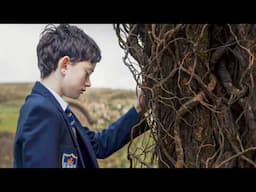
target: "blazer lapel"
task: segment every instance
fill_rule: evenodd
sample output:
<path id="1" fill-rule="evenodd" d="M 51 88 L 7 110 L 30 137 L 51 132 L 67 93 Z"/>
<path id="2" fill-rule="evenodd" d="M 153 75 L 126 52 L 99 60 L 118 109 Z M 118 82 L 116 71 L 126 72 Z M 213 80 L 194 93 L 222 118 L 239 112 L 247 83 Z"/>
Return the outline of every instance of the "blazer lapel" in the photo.
<path id="1" fill-rule="evenodd" d="M 84 127 L 82 127 L 82 126 L 77 120 L 76 118 L 77 131 L 78 133 L 82 139 L 82 141 L 84 145 L 87 149 L 88 153 L 90 157 L 94 167 L 97 168 L 98 168 L 98 164 L 96 156 L 92 146 L 90 142 L 90 140 L 87 134 L 84 134 L 81 129 L 84 129 Z"/>

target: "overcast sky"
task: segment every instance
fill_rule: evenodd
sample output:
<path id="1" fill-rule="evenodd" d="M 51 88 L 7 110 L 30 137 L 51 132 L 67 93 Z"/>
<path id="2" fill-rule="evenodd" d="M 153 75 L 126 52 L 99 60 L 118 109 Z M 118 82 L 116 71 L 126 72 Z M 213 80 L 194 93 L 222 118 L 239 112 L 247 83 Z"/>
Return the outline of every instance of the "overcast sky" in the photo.
<path id="1" fill-rule="evenodd" d="M 1 68 L 0 73 L 0 82 L 33 82 L 40 79 L 40 74 L 37 67 L 36 48 L 41 32 L 46 24 L 0 24 L 0 64 Z M 81 28 L 90 36 L 94 39 L 99 46 L 102 52 L 102 60 L 97 65 L 94 73 L 92 74 L 91 79 L 92 87 L 102 88 L 125 89 L 135 89 L 136 84 L 129 69 L 123 64 L 122 58 L 124 55 L 124 51 L 119 47 L 117 38 L 112 24 L 75 24 Z"/>

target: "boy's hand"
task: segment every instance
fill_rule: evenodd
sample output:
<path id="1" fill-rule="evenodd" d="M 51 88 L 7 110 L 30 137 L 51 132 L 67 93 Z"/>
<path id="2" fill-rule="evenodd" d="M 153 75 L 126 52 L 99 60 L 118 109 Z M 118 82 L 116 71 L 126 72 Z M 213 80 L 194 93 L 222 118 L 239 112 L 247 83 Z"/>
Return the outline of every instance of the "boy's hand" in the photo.
<path id="1" fill-rule="evenodd" d="M 142 114 L 145 112 L 145 96 L 142 90 L 140 89 L 138 89 L 137 95 L 137 99 L 135 104 L 135 108 L 137 112 L 137 113 Z"/>

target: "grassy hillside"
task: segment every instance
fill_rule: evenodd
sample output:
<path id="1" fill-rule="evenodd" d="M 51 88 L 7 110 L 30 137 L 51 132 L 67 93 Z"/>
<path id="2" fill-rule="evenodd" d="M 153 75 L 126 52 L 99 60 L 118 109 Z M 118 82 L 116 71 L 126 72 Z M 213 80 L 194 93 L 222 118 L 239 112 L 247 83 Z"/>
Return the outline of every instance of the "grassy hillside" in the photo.
<path id="1" fill-rule="evenodd" d="M 32 86 L 32 84 L 21 83 L 13 84 L 9 84 L 5 83 L 7 84 L 0 84 L 0 91 L 1 89 L 0 96 L 0 131 L 5 131 L 14 133 L 16 128 L 17 121 L 19 109 L 23 102 L 24 102 L 25 96 L 29 93 Z"/>
<path id="2" fill-rule="evenodd" d="M 106 127 L 111 123 L 116 120 L 130 108 L 134 104 L 135 100 L 135 92 L 126 90 L 122 90 L 100 89 L 89 88 L 87 92 L 79 98 L 79 102 L 88 109 L 91 116 L 95 121 L 95 124 L 91 125 L 90 129 L 96 130 L 100 130 Z M 25 83 L 21 83 L 17 84 L 0 84 L 0 129 L 0 144 L 5 147 L 0 148 L 0 167 L 12 167 L 12 149 L 14 134 L 16 129 L 17 121 L 19 110 L 24 101 L 25 97 L 31 90 L 33 84 Z M 106 168 L 111 167 L 129 167 L 129 163 L 127 159 L 127 148 L 125 147 L 120 150 L 105 160 L 99 160 L 100 167 Z M 86 122 L 81 119 L 82 123 L 86 125 Z M 75 113 L 79 113 L 76 110 Z"/>

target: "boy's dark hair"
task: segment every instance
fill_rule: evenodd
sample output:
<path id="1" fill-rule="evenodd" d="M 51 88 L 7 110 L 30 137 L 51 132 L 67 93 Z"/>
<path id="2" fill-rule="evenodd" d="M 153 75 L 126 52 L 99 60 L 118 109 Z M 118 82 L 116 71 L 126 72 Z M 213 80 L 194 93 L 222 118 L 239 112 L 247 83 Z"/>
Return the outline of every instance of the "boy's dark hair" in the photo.
<path id="1" fill-rule="evenodd" d="M 83 31 L 80 29 L 78 27 L 66 24 L 61 24 L 57 27 L 53 25 L 47 25 L 41 34 L 41 38 L 37 46 L 37 51 L 38 65 L 42 79 L 43 78 L 47 77 L 51 72 L 56 70 L 59 59 L 64 56 L 69 56 L 72 62 L 88 61 L 92 63 L 98 63 L 101 59 L 101 52 L 96 42 Z"/>

